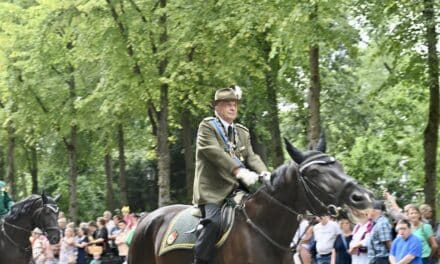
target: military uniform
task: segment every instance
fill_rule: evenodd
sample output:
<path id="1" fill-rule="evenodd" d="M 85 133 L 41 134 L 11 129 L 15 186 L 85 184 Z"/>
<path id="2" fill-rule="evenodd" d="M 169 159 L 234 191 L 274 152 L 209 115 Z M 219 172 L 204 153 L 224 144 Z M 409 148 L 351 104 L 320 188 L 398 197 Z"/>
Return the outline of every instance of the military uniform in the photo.
<path id="1" fill-rule="evenodd" d="M 2 181 L 0 181 L 0 219 L 5 217 L 8 213 L 9 214 L 11 208 L 14 203 L 5 190 L 4 192 L 4 189 L 6 185 L 6 183 Z"/>
<path id="2" fill-rule="evenodd" d="M 240 185 L 237 176 L 244 178 L 240 174 L 241 171 L 252 174 L 257 177 L 255 173 L 260 173 L 268 171 L 266 167 L 258 155 L 254 153 L 250 142 L 250 135 L 248 129 L 242 125 L 238 124 L 232 124 L 232 126 L 225 121 L 221 121 L 220 117 L 209 117 L 204 119 L 200 124 L 198 129 L 196 151 L 196 163 L 194 184 L 193 191 L 193 203 L 199 206 L 202 213 L 203 220 L 201 222 L 204 227 L 201 231 L 195 244 L 194 253 L 194 264 L 201 264 L 210 263 L 215 257 L 215 244 L 220 234 L 221 209 L 226 197 L 234 191 Z M 215 102 L 226 101 L 239 101 L 241 97 L 241 91 L 238 96 L 235 86 L 218 90 L 215 95 Z M 244 168 L 238 171 L 237 175 L 234 175 L 234 171 L 238 168 Z M 229 125 L 228 129 L 225 125 Z M 244 170 L 248 169 L 252 171 Z"/>
<path id="3" fill-rule="evenodd" d="M 210 117 L 204 119 L 199 126 L 197 138 L 195 179 L 193 193 L 193 200 L 194 204 L 204 204 L 209 203 L 222 204 L 225 198 L 235 189 L 239 186 L 238 180 L 232 174 L 233 170 L 241 165 L 230 155 L 235 155 L 246 167 L 258 173 L 268 170 L 258 155 L 254 153 L 251 145 L 249 132 L 247 128 L 239 124 L 235 124 L 234 142 L 230 152 L 227 151 L 227 146 L 218 130 L 212 122 L 217 121 L 226 136 L 226 130 L 215 117 Z"/>

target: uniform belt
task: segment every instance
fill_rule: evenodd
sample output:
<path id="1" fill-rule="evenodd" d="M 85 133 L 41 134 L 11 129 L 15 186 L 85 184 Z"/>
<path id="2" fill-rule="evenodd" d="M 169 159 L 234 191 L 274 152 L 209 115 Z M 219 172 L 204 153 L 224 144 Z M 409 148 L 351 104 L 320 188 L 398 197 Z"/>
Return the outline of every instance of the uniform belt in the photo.
<path id="1" fill-rule="evenodd" d="M 325 254 L 318 254 L 318 255 L 323 257 L 328 256 L 332 255 L 330 254 L 332 253 L 329 253 Z"/>

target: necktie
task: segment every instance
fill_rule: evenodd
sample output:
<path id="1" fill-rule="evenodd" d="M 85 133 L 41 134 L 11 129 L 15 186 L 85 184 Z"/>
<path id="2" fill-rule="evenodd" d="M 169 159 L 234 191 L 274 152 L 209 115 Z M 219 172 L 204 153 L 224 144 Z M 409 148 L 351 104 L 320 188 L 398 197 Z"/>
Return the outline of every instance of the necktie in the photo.
<path id="1" fill-rule="evenodd" d="M 231 124 L 229 127 L 228 125 L 228 140 L 233 143 L 234 139 L 233 134 L 233 128 Z"/>

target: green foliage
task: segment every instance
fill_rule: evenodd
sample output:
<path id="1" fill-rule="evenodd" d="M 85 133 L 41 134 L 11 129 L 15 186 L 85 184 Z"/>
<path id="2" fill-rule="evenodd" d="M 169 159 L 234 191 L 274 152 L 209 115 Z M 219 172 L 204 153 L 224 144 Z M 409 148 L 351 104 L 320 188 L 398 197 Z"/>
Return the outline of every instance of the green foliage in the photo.
<path id="1" fill-rule="evenodd" d="M 165 10 L 158 8 L 155 1 L 138 0 L 88 1 L 22 0 L 18 1 L 0 1 L 0 121 L 4 128 L 13 123 L 16 130 L 16 170 L 21 198 L 30 192 L 29 159 L 25 150 L 35 145 L 38 151 L 39 185 L 53 194 L 62 193 L 61 207 L 66 212 L 68 208 L 68 159 L 65 140 L 69 138 L 72 126 L 78 126 L 78 203 L 80 219 L 92 219 L 104 210 L 105 190 L 103 155 L 110 153 L 114 162 L 114 187 L 118 201 L 118 174 L 116 128 L 121 123 L 125 130 L 129 200 L 134 211 L 153 210 L 157 203 L 156 179 L 145 176 L 156 171 L 156 139 L 153 135 L 156 115 L 149 116 L 149 110 L 159 111 L 159 84 L 169 84 L 171 161 L 172 200 L 178 202 L 185 202 L 182 136 L 180 124 L 182 113 L 190 114 L 194 125 L 212 112 L 212 100 L 215 89 L 233 84 L 239 84 L 245 92 L 240 110 L 240 122 L 252 127 L 259 141 L 267 145 L 272 136 L 270 109 L 279 108 L 282 134 L 301 148 L 307 146 L 306 131 L 308 116 L 306 98 L 310 79 L 308 49 L 312 43 L 320 46 L 321 102 L 321 123 L 326 132 L 330 152 L 343 162 L 348 173 L 361 182 L 376 189 L 384 185 L 408 201 L 414 198 L 404 193 L 403 185 L 418 191 L 423 184 L 423 158 L 422 141 L 427 111 L 426 67 L 420 3 L 415 4 L 411 1 L 284 1 L 169 1 Z M 270 105 L 267 100 L 267 73 L 274 73 L 278 105 Z M 167 15 L 167 41 L 160 45 L 160 18 L 164 11 Z M 159 75 L 158 62 L 167 56 L 167 72 Z M 5 157 L 6 131 L 0 130 L 1 153 Z M 317 6 L 317 19 L 312 22 L 310 17 Z"/>

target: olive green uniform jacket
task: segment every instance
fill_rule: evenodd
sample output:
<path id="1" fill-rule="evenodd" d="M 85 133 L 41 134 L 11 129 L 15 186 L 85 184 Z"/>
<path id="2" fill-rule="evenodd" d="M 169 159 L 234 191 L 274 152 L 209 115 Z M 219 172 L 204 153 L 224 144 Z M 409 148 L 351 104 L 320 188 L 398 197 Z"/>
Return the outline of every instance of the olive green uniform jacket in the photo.
<path id="1" fill-rule="evenodd" d="M 210 122 L 214 117 L 205 118 L 200 124 L 197 135 L 196 156 L 196 163 L 193 196 L 193 203 L 199 205 L 209 203 L 222 204 L 225 198 L 235 189 L 239 186 L 238 180 L 232 173 L 235 168 L 240 166 L 225 149 L 226 145 L 218 131 Z M 249 132 L 247 128 L 239 124 L 235 124 L 236 136 L 236 146 L 235 151 L 236 155 L 248 169 L 260 173 L 267 170 L 265 165 L 257 154 L 254 153 L 251 145 Z"/>
<path id="2" fill-rule="evenodd" d="M 9 197 L 8 193 L 4 191 L 0 191 L 0 219 L 7 215 L 10 211 L 11 208 L 14 203 L 10 197 Z"/>

